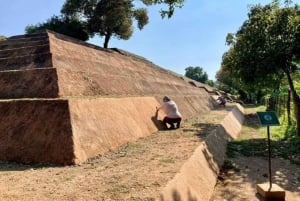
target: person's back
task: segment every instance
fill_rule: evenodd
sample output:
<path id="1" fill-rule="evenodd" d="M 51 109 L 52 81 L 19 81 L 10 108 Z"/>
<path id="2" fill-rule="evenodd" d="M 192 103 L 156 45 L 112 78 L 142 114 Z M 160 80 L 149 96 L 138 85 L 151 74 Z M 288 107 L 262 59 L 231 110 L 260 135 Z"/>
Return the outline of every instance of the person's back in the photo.
<path id="1" fill-rule="evenodd" d="M 171 100 L 170 101 L 164 102 L 164 109 L 167 116 L 167 117 L 172 118 L 180 118 L 181 116 L 181 115 L 175 102 Z"/>
<path id="2" fill-rule="evenodd" d="M 180 128 L 180 125 L 182 118 L 177 106 L 176 103 L 166 96 L 163 99 L 163 104 L 161 107 L 157 108 L 157 111 L 161 109 L 163 109 L 166 114 L 166 115 L 163 120 L 163 124 L 164 124 L 166 128 L 168 128 L 167 124 L 170 124 L 170 129 L 174 129 L 175 127 L 175 123 L 177 128 Z"/>

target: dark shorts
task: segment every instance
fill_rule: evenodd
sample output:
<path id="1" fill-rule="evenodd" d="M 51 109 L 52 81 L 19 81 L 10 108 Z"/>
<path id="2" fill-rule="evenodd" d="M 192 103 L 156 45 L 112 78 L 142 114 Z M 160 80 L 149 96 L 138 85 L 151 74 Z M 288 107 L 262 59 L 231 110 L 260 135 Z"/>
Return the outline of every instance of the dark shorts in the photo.
<path id="1" fill-rule="evenodd" d="M 174 118 L 164 117 L 163 122 L 170 123 L 176 123 L 181 122 L 182 118 Z"/>
<path id="2" fill-rule="evenodd" d="M 168 124 L 170 125 L 170 129 L 175 129 L 175 125 L 176 123 L 176 128 L 180 128 L 181 118 L 174 118 L 164 117 L 163 122 L 164 126 L 168 129 L 167 123 Z"/>

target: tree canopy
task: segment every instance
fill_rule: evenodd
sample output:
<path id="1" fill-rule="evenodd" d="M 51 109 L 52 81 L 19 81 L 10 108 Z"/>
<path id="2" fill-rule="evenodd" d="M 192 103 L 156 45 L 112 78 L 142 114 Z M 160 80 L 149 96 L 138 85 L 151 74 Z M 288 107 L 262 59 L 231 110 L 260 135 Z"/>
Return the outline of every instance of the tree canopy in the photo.
<path id="1" fill-rule="evenodd" d="M 285 77 L 288 81 L 295 107 L 295 115 L 297 120 L 298 130 L 298 134 L 300 134 L 300 98 L 295 90 L 292 78 L 292 73 L 298 69 L 297 60 L 300 56 L 300 18 L 298 6 L 290 7 L 287 6 L 282 8 L 280 6 L 279 0 L 276 0 L 266 6 L 256 5 L 252 6 L 248 14 L 248 18 L 235 34 L 228 34 L 227 41 L 231 48 L 225 53 L 222 61 L 222 65 L 229 69 L 235 80 L 235 82 L 239 82 L 243 87 L 249 90 L 259 90 L 263 88 L 275 89 L 279 88 L 281 80 Z"/>
<path id="2" fill-rule="evenodd" d="M 182 7 L 185 0 L 141 0 L 144 4 L 150 6 L 148 5 L 163 4 L 168 6 L 168 9 L 161 9 L 160 12 L 162 17 L 164 18 L 166 15 L 169 19 L 174 13 L 176 8 L 180 8 Z"/>
<path id="3" fill-rule="evenodd" d="M 220 70 L 218 70 L 215 76 L 216 77 L 217 85 L 218 89 L 219 89 L 226 92 L 226 93 L 230 93 L 234 94 L 234 83 L 233 85 L 234 80 L 231 74 L 230 69 L 225 66 L 221 66 Z"/>
<path id="4" fill-rule="evenodd" d="M 202 67 L 197 66 L 195 67 L 190 66 L 186 68 L 185 69 L 185 76 L 202 83 L 206 83 L 206 82 L 208 79 L 208 74 L 204 71 Z"/>
<path id="5" fill-rule="evenodd" d="M 72 18 L 67 18 L 63 16 L 53 16 L 44 23 L 39 23 L 35 25 L 28 25 L 25 29 L 26 33 L 30 34 L 43 29 L 47 29 L 66 35 L 85 41 L 89 39 L 88 31 L 87 33 L 85 23 L 74 17 Z"/>
<path id="6" fill-rule="evenodd" d="M 130 38 L 133 32 L 133 19 L 137 20 L 137 25 L 140 30 L 148 23 L 148 16 L 146 8 L 135 8 L 132 0 L 103 0 L 99 1 L 93 0 L 66 0 L 61 11 L 65 15 L 69 17 L 80 17 L 82 21 L 86 23 L 88 32 L 91 37 L 97 34 L 104 37 L 104 48 L 107 48 L 109 41 L 111 37 L 115 37 L 121 39 L 126 40 Z"/>
<path id="7" fill-rule="evenodd" d="M 224 55 L 222 64 L 230 68 L 235 77 L 239 77 L 242 82 L 246 84 L 255 84 L 264 87 L 274 87 L 274 83 L 278 83 L 282 77 L 284 73 L 290 73 L 296 70 L 294 60 L 299 54 L 299 32 L 300 30 L 298 24 L 300 19 L 296 8 L 279 8 L 279 1 L 274 1 L 274 2 L 263 7 L 259 5 L 252 6 L 248 15 L 249 19 L 245 21 L 241 28 L 237 32 L 236 34 L 229 34 L 227 37 L 227 42 L 231 47 L 229 51 Z"/>
<path id="8" fill-rule="evenodd" d="M 96 35 L 104 38 L 103 48 L 107 48 L 111 37 L 115 37 L 123 40 L 127 40 L 132 36 L 134 29 L 134 21 L 136 21 L 138 29 L 142 30 L 144 26 L 148 24 L 149 19 L 146 7 L 153 5 L 161 4 L 168 7 L 160 10 L 161 16 L 170 18 L 173 14 L 176 8 L 182 7 L 184 0 L 66 0 L 61 10 L 61 16 L 53 16 L 45 23 L 40 23 L 36 25 L 28 25 L 25 30 L 27 33 L 31 33 L 41 29 L 48 29 L 70 36 L 77 38 L 81 40 L 86 40 Z M 137 7 L 137 5 L 144 5 L 145 7 Z"/>

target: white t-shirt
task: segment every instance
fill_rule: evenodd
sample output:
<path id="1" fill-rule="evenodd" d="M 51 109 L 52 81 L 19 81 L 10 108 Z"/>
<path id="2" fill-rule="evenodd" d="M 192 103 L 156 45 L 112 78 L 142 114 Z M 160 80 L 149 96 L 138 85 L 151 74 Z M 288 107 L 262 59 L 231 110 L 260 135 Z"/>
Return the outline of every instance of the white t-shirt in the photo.
<path id="1" fill-rule="evenodd" d="M 167 117 L 172 118 L 181 118 L 181 115 L 175 102 L 171 100 L 167 102 L 164 102 L 163 105 L 163 109 L 165 112 Z"/>

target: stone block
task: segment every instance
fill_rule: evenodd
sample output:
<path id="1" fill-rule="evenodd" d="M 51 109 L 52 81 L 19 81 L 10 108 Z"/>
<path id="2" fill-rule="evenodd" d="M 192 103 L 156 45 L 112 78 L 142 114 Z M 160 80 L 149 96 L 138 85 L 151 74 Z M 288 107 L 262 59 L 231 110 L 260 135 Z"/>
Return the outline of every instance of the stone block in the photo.
<path id="1" fill-rule="evenodd" d="M 276 184 L 272 184 L 270 189 L 270 184 L 268 183 L 264 183 L 262 184 L 257 184 L 256 187 L 257 193 L 267 200 L 273 200 L 271 201 L 277 200 L 284 201 L 285 199 L 285 191 L 281 187 Z"/>

